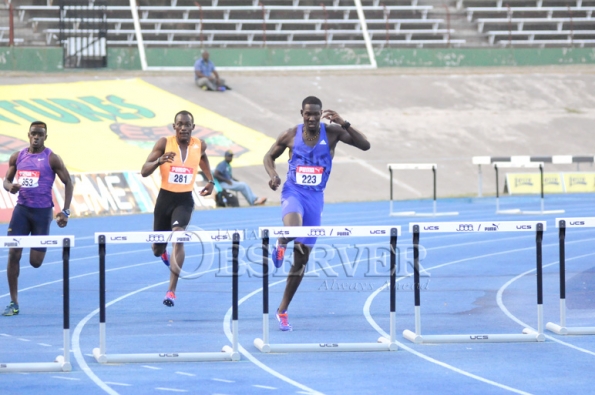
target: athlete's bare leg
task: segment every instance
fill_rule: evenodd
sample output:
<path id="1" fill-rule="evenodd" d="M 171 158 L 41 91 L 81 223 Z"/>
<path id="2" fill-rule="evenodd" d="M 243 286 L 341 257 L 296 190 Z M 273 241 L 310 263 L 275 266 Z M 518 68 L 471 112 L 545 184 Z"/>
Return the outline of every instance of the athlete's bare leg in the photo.
<path id="1" fill-rule="evenodd" d="M 294 262 L 290 269 L 287 279 L 285 290 L 278 310 L 282 312 L 287 310 L 304 276 L 311 249 L 302 243 L 296 242 L 294 246 Z"/>
<path id="2" fill-rule="evenodd" d="M 20 274 L 20 261 L 22 254 L 22 249 L 18 248 L 10 248 L 7 267 L 7 276 L 9 287 L 9 291 L 11 299 L 14 303 L 18 304 L 18 278 Z M 35 268 L 39 268 L 43 262 L 46 253 L 44 251 L 30 250 L 30 264 Z"/>
<path id="3" fill-rule="evenodd" d="M 175 293 L 179 277 L 185 258 L 185 252 L 183 243 L 173 243 L 173 249 L 171 258 L 170 263 L 170 279 L 169 290 Z M 185 229 L 181 227 L 174 227 L 172 231 L 184 231 Z"/>
<path id="4" fill-rule="evenodd" d="M 279 311 L 286 311 L 303 278 L 311 249 L 311 248 L 299 242 L 294 242 L 294 262 L 290 269 L 283 297 L 280 305 L 279 306 Z M 302 226 L 303 222 L 302 216 L 298 213 L 288 213 L 283 218 L 284 226 Z M 279 245 L 285 245 L 293 239 L 285 238 L 279 238 Z"/>

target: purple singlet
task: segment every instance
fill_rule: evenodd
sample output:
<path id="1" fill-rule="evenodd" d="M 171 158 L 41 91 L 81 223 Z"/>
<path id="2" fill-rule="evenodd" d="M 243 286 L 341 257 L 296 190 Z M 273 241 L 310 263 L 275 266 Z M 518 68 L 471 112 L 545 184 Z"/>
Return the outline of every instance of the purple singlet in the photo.
<path id="1" fill-rule="evenodd" d="M 27 147 L 19 152 L 16 162 L 16 169 L 15 182 L 22 184 L 18 194 L 17 203 L 27 207 L 36 208 L 44 208 L 53 207 L 52 194 L 52 188 L 55 177 L 55 171 L 50 167 L 49 158 L 52 152 L 49 148 L 45 148 L 42 152 L 34 154 L 30 154 Z"/>

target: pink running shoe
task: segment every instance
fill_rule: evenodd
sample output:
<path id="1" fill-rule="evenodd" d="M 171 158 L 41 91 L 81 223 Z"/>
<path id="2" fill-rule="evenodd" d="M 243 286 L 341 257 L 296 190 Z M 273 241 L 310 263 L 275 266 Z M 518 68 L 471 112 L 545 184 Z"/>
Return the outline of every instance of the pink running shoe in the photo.
<path id="1" fill-rule="evenodd" d="M 281 312 L 280 313 L 277 309 L 276 316 L 276 317 L 279 323 L 279 329 L 282 331 L 292 331 L 292 327 L 290 323 L 289 325 L 288 319 L 288 315 L 287 311 Z"/>

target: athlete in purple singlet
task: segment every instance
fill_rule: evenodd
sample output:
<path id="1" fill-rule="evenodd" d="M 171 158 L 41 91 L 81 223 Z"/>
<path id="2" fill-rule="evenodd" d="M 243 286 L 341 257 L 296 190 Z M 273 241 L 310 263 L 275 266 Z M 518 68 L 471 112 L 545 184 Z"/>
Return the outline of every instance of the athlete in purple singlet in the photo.
<path id="1" fill-rule="evenodd" d="M 283 186 L 281 197 L 283 226 L 320 226 L 324 200 L 324 190 L 331 171 L 335 147 L 339 141 L 367 151 L 371 146 L 365 136 L 333 110 L 322 110 L 322 103 L 318 98 L 311 96 L 303 100 L 301 114 L 303 118 L 303 123 L 287 130 L 279 136 L 264 158 L 264 166 L 270 177 L 269 185 L 274 191 L 280 186 L 281 180 L 275 169 L 275 161 L 285 150 L 289 149 L 289 167 L 286 181 Z M 288 242 L 294 240 L 294 261 L 289 273 L 283 297 L 276 314 L 281 331 L 289 331 L 293 329 L 288 320 L 287 309 L 303 278 L 310 253 L 316 241 L 315 237 L 290 239 L 286 238 L 279 238 L 271 256 L 276 267 L 281 267 Z M 327 119 L 332 123 L 328 125 L 321 123 L 321 119 Z"/>
<path id="2" fill-rule="evenodd" d="M 52 189 L 56 173 L 65 187 L 64 209 L 56 216 L 58 226 L 63 227 L 67 226 L 70 205 L 73 193 L 73 186 L 69 174 L 60 157 L 44 146 L 47 135 L 47 124 L 37 121 L 31 124 L 28 135 L 30 143 L 29 147 L 11 155 L 7 172 L 3 183 L 4 189 L 13 194 L 19 193 L 9 226 L 8 231 L 8 236 L 48 235 L 53 215 Z M 9 248 L 7 274 L 11 301 L 3 313 L 5 317 L 19 314 L 18 295 L 18 281 L 22 248 Z M 41 267 L 46 252 L 46 248 L 32 248 L 30 252 L 30 264 L 35 268 Z"/>

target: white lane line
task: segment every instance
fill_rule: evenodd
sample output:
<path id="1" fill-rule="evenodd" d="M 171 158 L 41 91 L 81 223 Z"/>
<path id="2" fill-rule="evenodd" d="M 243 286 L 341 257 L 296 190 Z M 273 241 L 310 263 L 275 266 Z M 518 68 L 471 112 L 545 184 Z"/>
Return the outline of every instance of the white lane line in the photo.
<path id="1" fill-rule="evenodd" d="M 141 367 L 153 370 L 161 370 L 161 368 L 148 365 L 142 365 Z"/>
<path id="2" fill-rule="evenodd" d="M 131 384 L 115 382 L 110 382 L 106 381 L 105 383 L 109 385 L 119 386 L 123 386 L 128 387 L 132 386 Z"/>
<path id="3" fill-rule="evenodd" d="M 86 324 L 91 318 L 99 313 L 99 309 L 96 309 L 78 323 L 74 331 L 72 341 L 72 349 L 78 364 L 86 375 L 106 392 L 111 395 L 118 394 L 108 386 L 100 379 L 99 379 L 89 367 L 82 355 L 80 348 L 80 337 L 82 330 Z M 241 347 L 242 353 L 244 355 L 255 364 L 274 375 L 279 373 L 273 371 L 254 357 Z M 125 295 L 107 304 L 109 306 L 125 298 L 150 288 L 168 283 L 168 280 Z M 108 270 L 110 271 L 150 264 L 145 263 Z M 303 385 L 303 389 L 309 393 L 319 393 Z M 231 309 L 229 309 L 225 321 L 231 322 Z M 244 300 L 263 290 L 259 289 L 243 299 Z M 229 328 L 226 331 L 227 336 L 231 341 L 231 332 Z M 215 271 L 220 269 L 212 269 L 204 272 L 206 273 Z M 96 274 L 99 272 L 93 272 L 88 275 Z M 300 384 L 290 379 L 292 383 Z M 278 283 L 285 281 L 285 279 L 278 281 Z"/>
<path id="4" fill-rule="evenodd" d="M 12 336 L 8 334 L 3 333 L 1 334 L 0 335 L 1 336 L 8 337 L 12 337 Z"/>
<path id="5" fill-rule="evenodd" d="M 321 393 L 310 388 L 272 369 L 257 359 L 249 352 L 238 343 L 238 351 L 254 364 L 270 374 L 289 384 L 297 387 L 311 394 L 321 394 Z M 230 342 L 232 342 L 231 322 L 232 310 L 233 309 L 229 308 L 223 320 L 223 327 L 225 334 Z M 263 288 L 259 288 L 244 297 L 238 301 L 238 306 L 253 296 L 261 292 Z M 269 287 L 286 282 L 286 278 L 268 285 Z"/>
<path id="6" fill-rule="evenodd" d="M 19 289 L 19 292 L 23 292 L 29 290 L 39 288 L 44 286 L 63 282 L 63 278 L 58 280 L 56 280 L 44 283 L 29 287 L 21 289 Z M 150 262 L 140 263 L 138 264 L 127 266 L 116 268 L 106 270 L 106 272 L 115 271 L 146 265 L 155 264 L 155 260 Z M 70 279 L 71 280 L 98 274 L 100 272 L 96 271 L 95 272 L 91 272 L 75 276 L 71 276 Z M 9 293 L 7 294 L 0 295 L 0 298 L 5 297 L 10 295 Z"/>
<path id="7" fill-rule="evenodd" d="M 73 333 L 72 342 L 72 350 L 77 361 L 77 362 L 83 371 L 93 382 L 110 395 L 118 395 L 118 393 L 105 384 L 92 370 L 88 365 L 83 357 L 80 347 L 80 336 L 83 328 L 90 319 L 99 313 L 99 308 L 90 313 L 77 324 Z M 142 288 L 119 297 L 106 304 L 106 308 L 124 299 L 149 289 L 169 283 L 169 280 L 167 280 Z M 150 264 L 150 262 L 117 268 L 117 270 Z M 161 368 L 154 367 L 147 365 L 142 366 L 149 369 L 159 370 Z M 203 274 L 220 270 L 219 268 L 206 271 Z M 116 269 L 105 270 L 107 271 L 111 271 Z M 98 272 L 94 272 L 96 275 Z"/>
<path id="8" fill-rule="evenodd" d="M 278 388 L 274 387 L 262 385 L 258 385 L 256 384 L 251 386 L 258 388 L 273 390 L 275 390 Z"/>
<path id="9" fill-rule="evenodd" d="M 82 371 L 97 385 L 103 390 L 110 395 L 120 395 L 111 388 L 94 374 L 87 364 L 84 358 L 80 349 L 80 336 L 83 326 L 85 325 L 80 323 L 85 323 L 100 311 L 98 309 L 91 313 L 81 320 L 73 332 L 72 341 L 72 349 L 74 356 Z"/>
<path id="10" fill-rule="evenodd" d="M 24 342 L 30 342 L 31 340 L 23 338 L 18 338 L 16 339 Z"/>
<path id="11" fill-rule="evenodd" d="M 64 380 L 76 381 L 80 381 L 80 379 L 78 378 L 69 377 L 59 376 L 52 376 L 50 377 Z"/>
<path id="12" fill-rule="evenodd" d="M 485 383 L 516 393 L 526 395 L 530 394 L 530 393 L 478 376 L 428 356 L 413 349 L 400 342 L 396 341 L 397 346 L 421 358 L 458 373 Z M 368 323 L 383 336 L 390 338 L 390 335 L 381 328 L 371 316 L 370 311 L 371 303 L 381 291 L 388 287 L 388 284 L 384 284 L 371 294 L 367 299 L 363 308 L 363 313 Z M 535 247 L 527 247 L 529 248 L 516 249 L 473 257 L 449 262 L 428 268 L 425 269 L 428 271 L 458 263 L 476 259 L 511 253 L 534 248 Z M 405 277 L 402 277 L 396 280 L 400 281 Z"/>
<path id="13" fill-rule="evenodd" d="M 188 390 L 180 389 L 169 388 L 163 387 L 157 387 L 154 389 L 163 391 L 178 392 L 188 392 Z"/>
<path id="14" fill-rule="evenodd" d="M 498 305 L 505 315 L 520 325 L 535 330 L 535 329 L 525 323 L 512 314 L 506 307 L 503 302 L 502 297 L 503 293 L 507 288 L 511 284 L 526 275 L 536 271 L 536 268 L 522 273 L 507 282 L 499 289 L 496 297 Z M 555 337 L 545 334 L 544 334 L 546 338 L 565 346 L 587 354 L 594 355 L 595 357 L 595 352 L 585 349 L 563 341 Z M 569 261 L 586 257 L 595 255 L 595 253 L 591 253 L 565 259 Z M 560 263 L 556 261 L 543 266 L 543 268 L 551 266 Z M 592 239 L 584 239 L 583 241 L 592 241 Z M 579 241 L 571 241 L 575 243 Z"/>
<path id="15" fill-rule="evenodd" d="M 398 347 L 419 357 L 429 362 L 433 363 L 457 373 L 482 382 L 516 393 L 524 395 L 530 395 L 530 393 L 522 391 L 476 375 L 455 367 L 444 362 L 437 360 L 413 349 L 398 341 L 395 341 Z M 381 328 L 371 316 L 370 309 L 372 302 L 381 291 L 388 287 L 388 284 L 385 284 L 372 293 L 367 299 L 363 308 L 363 313 L 366 319 L 372 327 L 378 331 L 381 335 L 387 338 L 391 336 Z M 435 269 L 434 267 L 426 269 L 429 270 Z M 399 281 L 404 278 L 401 278 L 396 280 Z"/>
<path id="16" fill-rule="evenodd" d="M 211 379 L 214 381 L 215 381 L 227 383 L 233 383 L 236 381 L 231 380 L 215 378 Z"/>
<path id="17" fill-rule="evenodd" d="M 73 333 L 72 340 L 72 349 L 75 358 L 80 367 L 83 371 L 93 382 L 110 395 L 117 395 L 119 394 L 106 384 L 90 369 L 83 356 L 80 347 L 80 335 L 85 324 L 94 316 L 99 313 L 99 308 L 90 313 L 78 323 Z M 139 290 L 135 293 L 141 292 L 152 287 L 162 285 L 170 281 L 165 281 Z M 123 296 L 107 304 L 106 307 L 124 298 Z M 152 369 L 160 369 L 155 367 L 142 366 Z M 135 267 L 139 265 L 131 265 Z"/>
<path id="18" fill-rule="evenodd" d="M 465 371 L 437 360 L 410 348 L 401 342 L 396 341 L 397 345 L 407 351 L 430 362 L 434 363 L 458 373 L 495 386 L 520 394 L 529 394 L 529 393 L 492 381 Z M 372 317 L 370 313 L 371 304 L 377 295 L 389 285 L 385 284 L 372 293 L 367 299 L 363 308 L 363 313 L 367 321 L 383 336 L 390 339 L 390 335 L 381 328 Z M 441 264 L 425 270 L 432 270 L 453 264 L 463 262 L 469 259 L 464 259 Z M 470 259 L 474 259 L 503 254 L 501 252 L 492 254 L 484 255 Z M 557 243 L 544 244 L 543 247 L 557 246 Z M 511 315 L 509 317 L 527 327 L 527 325 L 521 322 Z M 518 252 L 519 249 L 505 251 L 504 253 Z M 498 294 L 501 302 L 501 293 L 499 289 Z M 534 269 L 521 275 L 521 276 L 536 270 Z M 405 278 L 402 277 L 396 280 L 400 281 Z M 507 287 L 512 280 L 503 287 Z M 572 241 L 575 242 L 581 242 L 579 241 Z"/>
<path id="19" fill-rule="evenodd" d="M 269 373 L 290 384 L 298 387 L 310 393 L 320 394 L 320 393 L 277 372 L 262 363 L 238 343 L 238 351 L 256 365 Z M 223 322 L 223 329 L 229 341 L 232 342 L 231 321 L 232 310 L 230 307 L 225 316 Z M 490 381 L 453 367 L 419 353 L 419 356 L 438 364 L 463 374 L 469 375 L 482 381 L 492 382 Z M 442 267 L 452 264 L 485 257 L 502 254 L 500 253 L 494 253 L 460 260 L 435 266 L 435 268 Z M 238 301 L 238 306 L 247 300 L 258 293 L 263 291 L 261 287 L 244 297 Z M 286 281 L 286 279 L 283 279 L 269 284 L 269 288 Z M 522 251 L 532 248 L 530 247 L 510 251 L 506 253 Z M 314 273 L 323 270 L 325 268 L 319 268 L 311 272 Z M 370 325 L 381 331 L 382 329 L 377 326 L 372 325 L 373 319 Z M 341 266 L 342 264 L 330 266 L 332 268 Z M 407 278 L 403 276 L 401 279 Z M 407 347 L 403 345 L 404 349 Z M 413 350 L 410 351 L 417 353 Z M 528 393 L 522 393 L 526 395 Z M 475 243 L 480 244 L 481 242 Z M 379 288 L 383 289 L 384 287 Z"/>
<path id="20" fill-rule="evenodd" d="M 177 373 L 175 374 L 186 376 L 193 377 L 197 376 L 195 374 L 183 372 L 178 371 L 174 373 Z"/>
<path id="21" fill-rule="evenodd" d="M 39 345 L 45 347 L 52 347 L 52 345 L 44 343 L 36 343 Z"/>
<path id="22" fill-rule="evenodd" d="M 129 254 L 133 254 L 141 252 L 146 251 L 146 249 L 133 250 L 108 254 L 107 256 L 113 256 Z M 92 255 L 88 257 L 74 258 L 70 258 L 70 263 L 78 261 L 82 261 L 92 259 L 97 259 L 98 256 Z M 56 261 L 44 262 L 43 265 L 45 267 L 52 265 L 63 264 L 63 260 L 58 260 Z M 32 269 L 33 267 L 29 265 L 24 265 L 20 267 L 21 270 Z M 93 247 L 97 248 L 97 245 L 89 245 L 91 246 L 79 247 L 74 248 L 84 248 Z M 0 271 L 0 273 L 6 272 L 6 269 Z"/>

